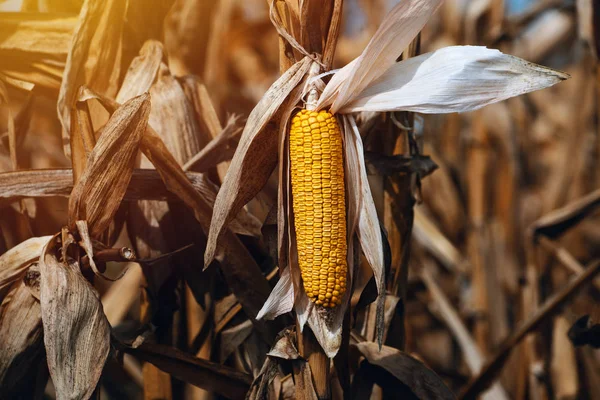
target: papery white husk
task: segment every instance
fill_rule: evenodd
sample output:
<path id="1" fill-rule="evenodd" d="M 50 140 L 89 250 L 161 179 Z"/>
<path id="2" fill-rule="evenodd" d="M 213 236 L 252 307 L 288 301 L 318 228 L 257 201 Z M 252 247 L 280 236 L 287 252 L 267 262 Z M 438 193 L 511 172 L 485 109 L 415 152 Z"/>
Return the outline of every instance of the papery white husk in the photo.
<path id="1" fill-rule="evenodd" d="M 398 111 L 410 111 L 424 113 L 446 113 L 472 111 L 493 103 L 523 94 L 548 87 L 568 78 L 566 74 L 504 54 L 497 50 L 479 46 L 452 46 L 396 63 L 350 102 L 343 106 L 342 112 L 375 111 L 379 112 Z"/>

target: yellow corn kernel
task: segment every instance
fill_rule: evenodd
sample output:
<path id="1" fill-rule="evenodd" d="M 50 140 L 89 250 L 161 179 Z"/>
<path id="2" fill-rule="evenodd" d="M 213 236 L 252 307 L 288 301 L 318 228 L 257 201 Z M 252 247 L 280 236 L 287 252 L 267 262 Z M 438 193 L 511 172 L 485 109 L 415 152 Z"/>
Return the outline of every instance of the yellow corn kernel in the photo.
<path id="1" fill-rule="evenodd" d="M 344 294 L 347 270 L 346 256 L 347 252 L 346 233 L 345 189 L 341 130 L 335 118 L 330 112 L 302 110 L 293 117 L 290 132 L 290 160 L 295 230 L 297 238 L 298 261 L 306 294 L 315 304 L 325 307 L 333 307 L 340 305 Z"/>

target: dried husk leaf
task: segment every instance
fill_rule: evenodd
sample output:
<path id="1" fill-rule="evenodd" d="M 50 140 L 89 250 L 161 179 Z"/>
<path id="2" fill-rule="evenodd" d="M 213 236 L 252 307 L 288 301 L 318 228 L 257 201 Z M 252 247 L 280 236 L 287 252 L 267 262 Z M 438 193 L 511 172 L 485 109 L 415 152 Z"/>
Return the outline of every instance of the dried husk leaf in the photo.
<path id="1" fill-rule="evenodd" d="M 446 113 L 472 111 L 493 103 L 523 94 L 548 87 L 569 78 L 567 74 L 528 62 L 519 58 L 504 54 L 497 50 L 478 46 L 450 46 L 394 64 L 377 79 L 373 81 L 361 92 L 355 95 L 341 108 L 341 112 L 376 111 L 411 111 L 425 113 Z"/>
<path id="2" fill-rule="evenodd" d="M 32 373 L 36 374 L 34 366 L 40 362 L 43 351 L 43 335 L 40 308 L 40 304 L 30 292 L 22 281 L 14 284 L 11 293 L 5 298 L 0 307 L 0 348 L 0 378 L 1 398 L 13 398 L 22 393 L 31 383 Z"/>
<path id="3" fill-rule="evenodd" d="M 0 257 L 0 302 L 2 300 L 10 288 L 19 278 L 23 276 L 30 264 L 38 259 L 43 248 L 51 238 L 51 236 L 44 236 L 29 239 L 10 249 Z"/>
<path id="4" fill-rule="evenodd" d="M 104 314 L 98 294 L 80 272 L 78 263 L 72 260 L 67 263 L 60 262 L 56 255 L 58 235 L 47 244 L 40 258 L 40 297 L 41 311 L 44 330 L 44 339 L 49 369 L 57 394 L 57 399 L 87 399 L 92 395 L 98 382 L 110 349 L 110 326 Z"/>
<path id="5" fill-rule="evenodd" d="M 331 104 L 331 112 L 336 113 L 350 102 L 372 82 L 378 78 L 394 64 L 396 60 L 407 47 L 440 5 L 442 0 L 405 0 L 398 3 L 387 15 L 361 55 L 336 73 L 326 87 L 317 106 L 318 110 Z"/>
<path id="6" fill-rule="evenodd" d="M 274 83 L 250 114 L 232 162 L 215 203 L 205 257 L 205 265 L 209 264 L 215 257 L 217 249 L 217 243 L 229 222 L 247 202 L 251 200 L 264 185 L 276 165 L 278 137 L 267 125 L 291 92 L 300 82 L 308 71 L 311 64 L 311 59 L 306 58 L 295 64 Z"/>
<path id="7" fill-rule="evenodd" d="M 267 300 L 261 309 L 256 318 L 261 319 L 263 318 L 269 320 L 273 319 L 282 314 L 289 312 L 293 309 L 295 296 L 294 295 L 294 286 L 291 278 L 290 267 L 284 268 L 284 269 L 276 285 L 273 289 Z"/>
<path id="8" fill-rule="evenodd" d="M 441 378 L 419 361 L 405 353 L 391 347 L 385 346 L 380 348 L 376 343 L 368 342 L 363 342 L 355 345 L 362 355 L 365 356 L 369 363 L 381 367 L 390 373 L 401 382 L 410 388 L 413 393 L 420 399 L 454 399 L 456 398 L 444 383 Z"/>
<path id="9" fill-rule="evenodd" d="M 115 111 L 105 126 L 99 139 L 90 156 L 87 167 L 78 183 L 74 188 L 69 203 L 69 225 L 74 226 L 76 220 L 87 220 L 92 237 L 100 234 L 106 229 L 117 210 L 131 178 L 140 140 L 146 128 L 149 114 L 150 104 L 148 94 L 134 98 Z"/>
<path id="10" fill-rule="evenodd" d="M 63 142 L 65 153 L 70 154 L 69 133 L 71 114 L 71 107 L 75 102 L 79 88 L 82 84 L 87 84 L 96 91 L 105 95 L 114 96 L 117 91 L 121 68 L 122 45 L 121 40 L 127 7 L 127 3 L 119 0 L 86 0 L 81 9 L 77 25 L 74 32 L 70 49 L 67 59 L 57 105 L 59 116 L 63 129 Z"/>
<path id="11" fill-rule="evenodd" d="M 381 347 L 383 340 L 384 325 L 385 287 L 385 276 L 384 253 L 383 241 L 377 213 L 371 192 L 367 175 L 364 159 L 364 152 L 361 137 L 355 122 L 352 116 L 348 116 L 344 119 L 345 123 L 346 139 L 349 147 L 353 148 L 353 153 L 357 155 L 357 164 L 360 176 L 350 177 L 354 182 L 358 182 L 358 187 L 360 191 L 359 209 L 357 233 L 361 246 L 363 252 L 373 271 L 378 292 L 376 316 L 377 334 L 378 343 Z"/>

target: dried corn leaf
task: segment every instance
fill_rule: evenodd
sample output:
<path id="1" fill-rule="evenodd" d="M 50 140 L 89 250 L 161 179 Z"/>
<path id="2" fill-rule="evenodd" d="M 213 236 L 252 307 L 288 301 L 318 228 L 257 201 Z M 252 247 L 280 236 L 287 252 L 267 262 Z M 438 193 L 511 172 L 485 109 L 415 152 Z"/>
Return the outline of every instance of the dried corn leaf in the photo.
<path id="1" fill-rule="evenodd" d="M 160 135 L 168 148 L 180 165 L 184 164 L 207 144 L 210 138 L 202 134 L 191 103 L 188 100 L 183 89 L 177 80 L 170 73 L 164 63 L 159 70 L 157 81 L 152 86 L 150 92 L 152 99 L 152 107 L 149 122 L 156 133 Z"/>
<path id="2" fill-rule="evenodd" d="M 148 40 L 141 48 L 139 56 L 133 59 L 125 76 L 121 87 L 116 97 L 117 103 L 123 103 L 128 100 L 149 91 L 158 74 L 159 68 L 163 60 L 164 54 L 163 48 L 160 42 L 153 40 Z"/>
<path id="3" fill-rule="evenodd" d="M 234 116 L 229 118 L 226 125 L 203 149 L 188 160 L 183 167 L 184 171 L 193 170 L 199 172 L 205 172 L 222 162 L 230 160 L 235 151 L 236 140 L 241 132 L 241 128 L 237 127 L 237 117 Z"/>
<path id="4" fill-rule="evenodd" d="M 250 335 L 252 333 L 253 327 L 252 323 L 249 319 L 240 324 L 224 330 L 221 333 L 222 344 L 220 348 L 219 357 L 220 362 L 224 363 L 230 355 L 237 350 Z"/>
<path id="5" fill-rule="evenodd" d="M 405 385 L 409 387 L 414 394 L 420 399 L 455 399 L 454 395 L 443 382 L 441 378 L 419 361 L 405 353 L 391 347 L 384 346 L 380 349 L 377 344 L 370 342 L 363 342 L 355 345 L 361 354 L 366 358 L 368 362 L 384 369 Z"/>
<path id="6" fill-rule="evenodd" d="M 252 382 L 251 376 L 228 367 L 200 359 L 173 348 L 157 344 L 148 344 L 144 343 L 137 347 L 125 347 L 124 351 L 156 366 L 162 370 L 183 381 L 219 394 L 228 398 L 235 399 L 243 398 L 248 390 Z"/>
<path id="7" fill-rule="evenodd" d="M 97 293 L 80 272 L 78 263 L 72 260 L 67 263 L 60 262 L 56 256 L 58 236 L 55 236 L 48 244 L 44 250 L 39 263 L 41 276 L 40 287 L 41 312 L 44 330 L 44 339 L 49 369 L 56 391 L 58 399 L 88 399 L 94 392 L 109 352 L 110 344 L 110 326 L 105 316 Z"/>
<path id="8" fill-rule="evenodd" d="M 311 64 L 311 59 L 305 58 L 293 66 L 276 81 L 250 114 L 232 162 L 215 203 L 205 257 L 205 265 L 209 264 L 214 258 L 217 251 L 218 241 L 230 220 L 238 213 L 245 204 L 253 198 L 264 185 L 275 167 L 277 159 L 277 136 L 272 129 L 267 128 L 268 123 L 276 113 L 291 92 L 300 82 L 308 71 Z"/>
<path id="9" fill-rule="evenodd" d="M 40 362 L 43 353 L 42 326 L 39 302 L 30 293 L 30 292 L 22 281 L 15 284 L 11 292 L 4 300 L 0 309 L 0 345 L 2 349 L 0 353 L 0 386 L 2 392 L 0 397 L 8 399 L 24 393 L 26 387 L 31 385 L 32 372 L 35 376 L 35 365 Z"/>
<path id="10" fill-rule="evenodd" d="M 74 107 L 71 123 L 70 139 L 71 153 L 71 162 L 73 170 L 73 175 L 74 183 L 79 182 L 81 176 L 84 172 L 91 154 L 96 143 L 91 115 L 87 102 L 85 101 L 77 101 Z M 78 96 L 81 97 L 81 88 Z"/>
<path id="11" fill-rule="evenodd" d="M 150 106 L 148 95 L 142 95 L 131 100 L 115 111 L 105 126 L 99 139 L 90 156 L 87 167 L 80 180 L 74 188 L 69 203 L 69 225 L 74 226 L 76 220 L 87 220 L 92 237 L 99 235 L 106 229 L 117 210 L 131 178 L 140 140 L 146 128 Z"/>
<path id="12" fill-rule="evenodd" d="M 27 268 L 30 264 L 38 259 L 43 248 L 51 238 L 51 236 L 43 236 L 29 239 L 10 249 L 0 257 L 0 301 L 2 300 L 13 283 L 19 278 L 25 274 Z"/>
<path id="13" fill-rule="evenodd" d="M 562 235 L 568 230 L 596 211 L 600 205 L 600 190 L 597 190 L 583 197 L 545 215 L 533 223 L 530 228 L 535 235 L 544 235 L 551 238 L 556 238 Z"/>
<path id="14" fill-rule="evenodd" d="M 117 91 L 121 69 L 122 44 L 121 39 L 127 6 L 127 2 L 116 0 L 86 0 L 81 9 L 77 25 L 74 32 L 71 46 L 67 59 L 57 105 L 59 116 L 63 129 L 63 142 L 65 153 L 69 154 L 70 150 L 69 141 L 69 134 L 71 115 L 71 108 L 75 103 L 80 85 L 87 84 L 97 92 L 113 97 Z"/>

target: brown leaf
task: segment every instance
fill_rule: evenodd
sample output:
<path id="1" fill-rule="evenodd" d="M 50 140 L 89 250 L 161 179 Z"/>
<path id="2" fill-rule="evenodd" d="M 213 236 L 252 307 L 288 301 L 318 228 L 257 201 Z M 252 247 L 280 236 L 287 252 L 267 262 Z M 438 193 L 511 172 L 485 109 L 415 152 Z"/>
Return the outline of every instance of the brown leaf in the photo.
<path id="1" fill-rule="evenodd" d="M 401 382 L 410 388 L 413 393 L 420 399 L 455 399 L 454 395 L 443 382 L 440 377 L 422 363 L 409 355 L 398 350 L 387 346 L 382 346 L 381 351 L 376 343 L 368 342 L 363 342 L 355 345 L 362 355 L 365 356 L 369 363 L 381 367 L 390 373 Z"/>
<path id="2" fill-rule="evenodd" d="M 267 357 L 258 375 L 254 380 L 246 396 L 246 400 L 261 400 L 268 399 L 268 392 L 269 386 L 271 382 L 275 377 L 277 375 L 278 369 L 277 363 L 272 360 L 273 359 Z"/>
<path id="3" fill-rule="evenodd" d="M 200 172 L 205 172 L 220 163 L 229 160 L 233 155 L 235 150 L 236 140 L 241 132 L 241 128 L 237 127 L 237 117 L 230 117 L 226 125 L 203 149 L 188 160 L 183 167 L 184 171 L 192 170 Z"/>
<path id="4" fill-rule="evenodd" d="M 67 59 L 57 105 L 59 116 L 63 129 L 63 142 L 65 153 L 70 154 L 69 133 L 71 121 L 71 108 L 74 104 L 80 85 L 89 84 L 94 90 L 109 96 L 114 96 L 117 91 L 121 69 L 122 44 L 121 43 L 127 3 L 119 0 L 86 0 L 81 9 L 77 25 L 75 29 L 69 53 Z"/>
<path id="5" fill-rule="evenodd" d="M 123 351 L 133 355 L 144 361 L 151 363 L 176 378 L 201 388 L 211 391 L 228 398 L 235 399 L 243 398 L 248 390 L 253 378 L 247 374 L 239 372 L 228 367 L 197 358 L 174 348 L 164 345 L 144 343 L 137 347 L 125 347 Z"/>
<path id="6" fill-rule="evenodd" d="M 295 395 L 295 399 L 306 400 L 318 400 L 313 380 L 313 374 L 311 370 L 310 365 L 307 361 L 303 360 L 295 360 L 294 363 L 294 376 L 296 380 Z"/>
<path id="7" fill-rule="evenodd" d="M 45 248 L 39 262 L 41 277 L 40 286 L 41 311 L 44 330 L 44 339 L 49 369 L 56 391 L 58 399 L 86 399 L 91 396 L 97 385 L 110 349 L 110 326 L 104 314 L 97 292 L 82 275 L 78 264 L 72 260 L 67 263 L 59 262 L 56 256 L 58 236 L 55 236 Z"/>
<path id="8" fill-rule="evenodd" d="M 90 110 L 87 103 L 84 99 L 83 101 L 77 101 L 72 111 L 71 129 L 70 134 L 71 157 L 74 183 L 78 182 L 86 167 L 89 159 L 96 143 Z M 80 87 L 79 97 L 81 97 L 82 92 Z"/>
<path id="9" fill-rule="evenodd" d="M 12 398 L 19 393 L 23 393 L 24 387 L 31 384 L 31 372 L 36 373 L 34 366 L 40 362 L 43 353 L 42 326 L 39 303 L 31 294 L 23 282 L 17 282 L 13 287 L 12 291 L 4 300 L 0 309 L 0 348 L 0 386 L 2 392 L 0 398 Z"/>
<path id="10" fill-rule="evenodd" d="M 80 180 L 74 188 L 69 203 L 69 226 L 73 227 L 76 220 L 87 220 L 93 237 L 99 235 L 106 229 L 117 210 L 131 178 L 140 140 L 147 126 L 150 104 L 147 94 L 134 98 L 115 111 L 105 126 L 100 137 L 89 158 L 87 166 Z"/>
<path id="11" fill-rule="evenodd" d="M 132 98 L 150 91 L 151 86 L 155 82 L 164 54 L 163 48 L 160 42 L 153 40 L 148 40 L 143 45 L 138 56 L 133 59 L 125 76 L 121 87 L 116 97 L 117 103 L 123 103 Z"/>
<path id="12" fill-rule="evenodd" d="M 29 239 L 10 249 L 0 257 L 0 302 L 2 300 L 13 283 L 25 273 L 28 266 L 39 258 L 43 248 L 52 236 L 43 236 Z"/>
<path id="13" fill-rule="evenodd" d="M 222 331 L 221 336 L 222 344 L 220 348 L 219 357 L 220 362 L 224 363 L 231 354 L 242 345 L 243 342 L 252 334 L 253 326 L 251 320 L 247 320 L 242 323 Z"/>
<path id="14" fill-rule="evenodd" d="M 555 238 L 560 236 L 600 207 L 600 189 L 570 203 L 563 207 L 547 214 L 533 223 L 530 228 L 535 235 L 544 235 L 550 238 Z"/>
<path id="15" fill-rule="evenodd" d="M 205 265 L 209 264 L 216 256 L 218 241 L 225 230 L 227 225 L 246 203 L 252 199 L 264 185 L 268 179 L 276 164 L 278 138 L 273 129 L 268 129 L 267 125 L 291 92 L 300 82 L 308 71 L 311 64 L 310 59 L 306 58 L 295 64 L 274 83 L 250 114 L 232 162 L 215 203 L 205 257 Z"/>

